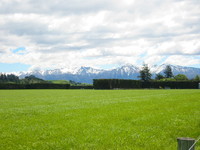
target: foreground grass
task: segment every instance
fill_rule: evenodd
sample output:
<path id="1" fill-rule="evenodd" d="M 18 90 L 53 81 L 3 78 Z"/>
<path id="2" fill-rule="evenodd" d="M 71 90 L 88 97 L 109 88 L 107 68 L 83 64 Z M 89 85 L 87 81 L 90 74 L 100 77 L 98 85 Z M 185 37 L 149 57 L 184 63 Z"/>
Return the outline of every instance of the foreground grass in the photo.
<path id="1" fill-rule="evenodd" d="M 103 90 L 105 91 L 97 90 L 0 90 L 0 150 L 26 150 L 33 149 L 37 150 L 50 149 L 54 150 L 71 149 L 118 149 L 151 150 L 174 150 L 177 146 L 176 137 L 190 137 L 197 138 L 200 134 L 200 90 Z M 200 150 L 200 144 L 198 143 L 196 149 Z"/>

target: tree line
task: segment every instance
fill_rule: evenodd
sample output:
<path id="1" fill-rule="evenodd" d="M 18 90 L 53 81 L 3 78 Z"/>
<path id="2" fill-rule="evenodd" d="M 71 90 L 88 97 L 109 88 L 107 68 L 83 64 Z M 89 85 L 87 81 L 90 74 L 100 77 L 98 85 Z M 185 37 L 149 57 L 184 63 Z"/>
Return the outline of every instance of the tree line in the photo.
<path id="1" fill-rule="evenodd" d="M 156 80 L 157 81 L 189 81 L 188 77 L 187 76 L 183 74 L 179 74 L 175 76 L 173 74 L 172 69 L 170 65 L 167 65 L 165 69 L 164 70 L 163 74 L 160 73 L 156 74 L 156 76 L 154 80 Z M 140 80 L 146 82 L 151 81 L 154 79 L 150 78 L 152 77 L 151 71 L 150 73 L 150 69 L 147 64 L 143 64 L 142 69 L 140 71 L 140 77 L 139 75 Z M 193 81 L 200 81 L 200 76 L 196 75 L 195 78 L 191 79 Z"/>
<path id="2" fill-rule="evenodd" d="M 0 72 L 0 89 L 93 89 L 93 86 L 88 84 L 76 82 L 71 80 L 63 82 L 62 81 L 62 80 L 53 81 L 49 80 L 45 80 L 38 78 L 33 75 L 27 76 L 25 78 L 21 79 L 19 79 L 19 77 L 13 74 L 1 74 Z"/>
<path id="3" fill-rule="evenodd" d="M 4 74 L 0 74 L 0 83 L 5 83 L 9 82 L 13 83 L 11 82 L 15 83 L 19 83 L 20 81 L 19 77 L 13 74 L 7 74 L 9 75 Z"/>
<path id="4" fill-rule="evenodd" d="M 13 74 L 0 74 L 0 83 L 8 83 L 13 84 L 11 83 L 16 84 L 26 84 L 41 83 L 48 83 L 48 82 L 42 79 L 36 77 L 32 75 L 28 76 L 27 76 L 23 79 L 19 79 L 19 77 Z"/>

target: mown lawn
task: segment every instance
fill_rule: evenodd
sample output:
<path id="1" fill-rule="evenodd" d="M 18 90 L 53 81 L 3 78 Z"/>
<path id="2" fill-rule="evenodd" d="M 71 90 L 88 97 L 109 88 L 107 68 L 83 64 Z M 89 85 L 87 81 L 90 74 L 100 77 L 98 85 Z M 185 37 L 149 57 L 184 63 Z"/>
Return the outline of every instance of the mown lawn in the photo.
<path id="1" fill-rule="evenodd" d="M 177 137 L 188 137 L 197 138 L 200 134 L 200 90 L 0 90 L 0 150 L 45 150 L 82 149 L 119 149 L 148 150 L 173 150 L 177 149 Z M 198 142 L 195 150 L 200 150 L 200 142 Z"/>

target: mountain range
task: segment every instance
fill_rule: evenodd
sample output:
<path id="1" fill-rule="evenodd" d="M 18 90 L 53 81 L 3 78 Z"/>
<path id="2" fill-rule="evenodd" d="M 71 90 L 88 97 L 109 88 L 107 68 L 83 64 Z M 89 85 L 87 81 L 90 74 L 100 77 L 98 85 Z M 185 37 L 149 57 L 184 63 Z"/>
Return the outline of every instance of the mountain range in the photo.
<path id="1" fill-rule="evenodd" d="M 24 78 L 26 76 L 33 75 L 39 78 L 46 80 L 71 80 L 76 82 L 85 83 L 90 83 L 90 85 L 93 81 L 93 79 L 110 79 L 108 78 L 117 79 L 138 79 L 139 73 L 139 72 L 141 68 L 130 64 L 127 64 L 122 66 L 114 69 L 104 70 L 106 69 L 97 69 L 90 67 L 83 67 L 71 69 L 65 68 L 49 70 L 41 71 L 37 70 L 39 71 L 19 72 L 14 74 L 18 75 L 20 78 Z M 197 75 L 200 75 L 200 68 L 186 67 L 182 66 L 170 65 L 173 73 L 174 75 L 181 74 L 185 74 L 189 79 L 193 78 Z M 156 74 L 160 73 L 162 74 L 165 69 L 167 64 L 163 64 L 161 65 L 156 65 L 149 67 L 152 74 L 152 78 L 154 78 Z"/>

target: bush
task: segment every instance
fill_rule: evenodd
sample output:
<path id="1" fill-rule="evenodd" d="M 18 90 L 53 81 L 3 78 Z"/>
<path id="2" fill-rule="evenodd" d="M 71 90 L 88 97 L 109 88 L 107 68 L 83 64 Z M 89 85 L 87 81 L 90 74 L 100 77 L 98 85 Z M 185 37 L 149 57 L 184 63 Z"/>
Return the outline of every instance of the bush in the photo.
<path id="1" fill-rule="evenodd" d="M 174 76 L 174 79 L 178 81 L 185 81 L 189 80 L 186 75 L 182 74 L 177 74 L 179 75 Z"/>

